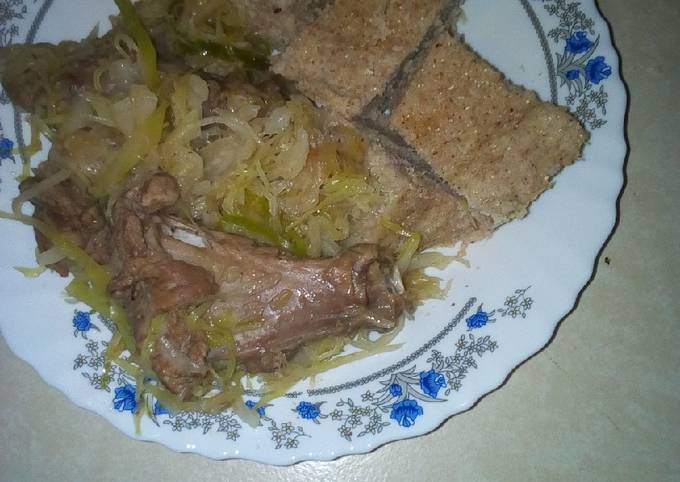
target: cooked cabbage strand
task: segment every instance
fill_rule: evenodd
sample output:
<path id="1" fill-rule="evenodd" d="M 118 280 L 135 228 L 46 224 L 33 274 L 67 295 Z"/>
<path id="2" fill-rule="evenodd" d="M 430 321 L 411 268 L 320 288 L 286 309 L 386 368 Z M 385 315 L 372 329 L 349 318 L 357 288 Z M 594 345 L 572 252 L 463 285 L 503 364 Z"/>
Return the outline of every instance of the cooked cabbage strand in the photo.
<path id="1" fill-rule="evenodd" d="M 30 66 L 40 81 L 31 122 L 31 143 L 23 151 L 26 160 L 41 149 L 40 133 L 47 134 L 53 144 L 49 162 L 57 171 L 26 189 L 12 204 L 13 213 L 0 213 L 0 217 L 17 220 L 31 226 L 51 242 L 52 248 L 38 256 L 38 268 L 17 268 L 27 276 L 38 276 L 47 265 L 65 261 L 73 274 L 65 294 L 115 322 L 115 329 L 104 353 L 103 385 L 110 381 L 112 363 L 121 367 L 136 381 L 137 423 L 142 415 L 154 416 L 148 406 L 149 394 L 170 410 L 219 411 L 231 406 L 245 414 L 254 414 L 243 406 L 243 381 L 253 376 L 237 363 L 238 337 L 260 320 L 237 320 L 228 313 L 214 315 L 209 304 L 150 316 L 147 338 L 137 344 L 123 306 L 108 294 L 113 268 L 98 263 L 56 227 L 22 213 L 23 204 L 66 180 L 96 198 L 97 208 L 109 215 L 121 194 L 160 170 L 176 178 L 181 198 L 169 214 L 211 230 L 235 233 L 296 256 L 315 258 L 337 256 L 356 242 L 355 222 L 380 212 L 382 198 L 367 164 L 367 142 L 355 128 L 338 124 L 303 96 L 291 94 L 273 74 L 267 73 L 270 51 L 266 42 L 249 34 L 230 2 L 222 0 L 162 0 L 134 5 L 130 0 L 115 0 L 121 15 L 111 34 L 82 46 L 69 45 L 65 59 L 53 58 L 54 50 L 36 46 Z M 393 342 L 404 324 L 402 319 L 394 331 L 378 336 L 365 330 L 353 337 L 327 337 L 301 347 L 277 373 L 262 376 L 259 407 L 280 396 L 300 380 L 376 354 L 398 349 Z M 169 321 L 184 323 L 188 329 L 205 335 L 210 352 L 208 374 L 184 402 L 164 388 L 153 371 L 155 351 Z M 436 253 L 421 253 L 421 234 L 409 231 L 389 219 L 374 220 L 382 224 L 381 256 L 393 258 L 396 277 L 407 291 L 407 303 L 441 295 L 440 280 L 424 272 L 429 267 L 443 268 L 452 259 Z M 30 163 L 24 163 L 21 180 L 30 176 Z"/>
<path id="2" fill-rule="evenodd" d="M 118 6 L 123 24 L 130 34 L 137 46 L 139 59 L 138 60 L 144 80 L 148 87 L 152 90 L 157 89 L 160 83 L 160 80 L 157 68 L 157 55 L 156 50 L 150 37 L 130 0 L 115 0 L 116 5 Z"/>

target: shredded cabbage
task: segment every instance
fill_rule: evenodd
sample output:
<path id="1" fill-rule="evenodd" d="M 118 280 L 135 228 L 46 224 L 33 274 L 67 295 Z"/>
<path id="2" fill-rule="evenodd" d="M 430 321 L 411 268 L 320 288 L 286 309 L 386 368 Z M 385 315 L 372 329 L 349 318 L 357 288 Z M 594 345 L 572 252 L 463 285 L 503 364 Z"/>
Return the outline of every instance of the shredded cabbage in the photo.
<path id="1" fill-rule="evenodd" d="M 313 360 L 294 358 L 285 369 L 283 376 L 267 374 L 262 376 L 265 386 L 261 397 L 256 406 L 262 406 L 286 394 L 291 387 L 301 380 L 339 367 L 377 354 L 397 350 L 401 345 L 387 345 L 376 350 L 365 350 L 343 355 L 338 354 L 340 350 L 322 360 Z M 341 349 L 341 342 L 331 337 L 321 341 L 319 345 L 323 350 L 327 348 L 326 344 L 335 342 Z M 310 343 L 308 350 L 315 351 L 315 345 Z M 347 340 L 342 340 L 343 345 L 347 343 Z M 305 351 L 302 356 L 309 356 Z"/>
<path id="2" fill-rule="evenodd" d="M 56 227 L 22 214 L 22 204 L 68 178 L 93 194 L 101 205 L 111 206 L 127 184 L 159 169 L 176 177 L 182 194 L 177 212 L 209 228 L 246 236 L 260 244 L 277 247 L 294 255 L 314 258 L 338 255 L 351 243 L 354 217 L 377 212 L 381 201 L 366 164 L 367 143 L 355 128 L 333 124 L 309 99 L 255 88 L 243 80 L 268 66 L 269 47 L 246 32 L 237 12 L 222 0 L 165 2 L 168 11 L 116 0 L 122 14 L 103 56 L 88 74 L 92 79 L 68 97 L 51 82 L 64 67 L 58 60 L 42 59 L 44 94 L 37 113 L 31 119 L 31 144 L 22 151 L 26 160 L 41 149 L 40 133 L 55 141 L 52 160 L 61 169 L 24 191 L 12 204 L 13 214 L 0 213 L 0 217 L 18 220 L 36 228 L 54 247 L 38 256 L 38 268 L 16 268 L 27 276 L 38 276 L 49 265 L 65 260 L 74 276 L 66 288 L 66 294 L 114 321 L 116 329 L 104 354 L 104 383 L 110 375 L 111 364 L 116 363 L 136 379 L 138 416 L 154 414 L 143 402 L 149 393 L 170 410 L 219 411 L 230 405 L 246 415 L 256 413 L 243 407 L 241 380 L 248 376 L 237 363 L 235 336 L 240 322 L 228 314 L 213 316 L 204 305 L 185 313 L 184 321 L 190 329 L 204 333 L 210 347 L 224 351 L 224 358 L 212 364 L 212 371 L 190 401 L 182 401 L 165 389 L 151 372 L 152 353 L 166 321 L 163 314 L 150 319 L 148 337 L 137 345 L 123 307 L 109 296 L 110 267 L 100 265 Z M 262 376 L 264 388 L 260 406 L 285 393 L 295 382 L 354 361 L 400 347 L 392 343 L 404 324 L 402 319 L 396 330 L 373 338 L 367 329 L 350 338 L 329 337 L 302 347 L 279 373 Z M 382 255 L 391 256 L 411 302 L 442 295 L 439 279 L 424 272 L 428 267 L 442 268 L 454 258 L 435 253 L 420 253 L 422 236 L 384 218 L 380 222 L 393 242 Z M 182 66 L 158 64 L 157 51 L 144 24 L 171 22 L 167 48 L 183 57 Z M 201 78 L 201 70 L 223 78 L 215 93 L 215 81 Z M 30 163 L 24 162 L 21 180 L 30 177 Z M 343 353 L 348 344 L 360 351 Z"/>
<path id="3" fill-rule="evenodd" d="M 112 193 L 121 186 L 123 180 L 129 172 L 151 152 L 160 142 L 167 108 L 167 103 L 162 103 L 155 111 L 145 119 L 126 141 L 117 153 L 113 160 L 105 166 L 101 172 L 97 174 L 92 190 L 95 195 L 102 196 Z"/>
<path id="4" fill-rule="evenodd" d="M 199 152 L 206 157 L 205 178 L 195 184 L 201 188 L 190 201 L 194 215 L 208 225 L 248 235 L 263 243 L 281 247 L 295 253 L 315 257 L 336 255 L 341 249 L 341 243 L 350 236 L 350 217 L 356 210 L 367 212 L 378 203 L 378 196 L 369 182 L 369 173 L 363 161 L 365 146 L 360 134 L 347 127 L 325 127 L 317 111 L 304 98 L 295 98 L 274 106 L 268 112 L 252 110 L 250 122 L 239 118 L 237 112 L 221 112 L 203 121 L 212 125 L 207 145 Z M 266 205 L 267 215 L 257 207 Z M 217 218 L 213 213 L 215 208 L 222 212 Z M 257 197 L 257 206 L 251 202 Z M 252 106 L 247 101 L 241 105 Z"/>
<path id="5" fill-rule="evenodd" d="M 175 3 L 176 21 L 173 31 L 175 50 L 189 61 L 190 65 L 212 71 L 223 72 L 235 66 L 253 70 L 265 70 L 269 65 L 270 46 L 264 40 L 248 33 L 244 26 L 243 19 L 230 3 L 222 0 L 208 0 L 200 2 L 185 1 Z"/>
<path id="6" fill-rule="evenodd" d="M 33 268 L 25 267 L 14 267 L 14 269 L 21 273 L 28 278 L 36 278 L 42 274 L 46 270 L 46 266 L 31 267 Z"/>
<path id="7" fill-rule="evenodd" d="M 22 150 L 20 148 L 19 152 L 22 158 L 22 170 L 21 175 L 17 177 L 17 181 L 22 181 L 30 177 L 31 173 L 30 171 L 31 163 L 31 159 L 34 155 L 42 150 L 42 143 L 40 137 L 41 132 L 40 127 L 40 122 L 37 117 L 32 116 L 30 120 L 31 138 L 31 143 Z"/>
<path id="8" fill-rule="evenodd" d="M 136 44 L 138 56 L 138 62 L 140 66 L 143 77 L 148 87 L 153 90 L 157 89 L 160 83 L 160 80 L 157 68 L 157 55 L 156 50 L 150 37 L 130 0 L 115 0 L 121 15 L 121 20 Z"/>

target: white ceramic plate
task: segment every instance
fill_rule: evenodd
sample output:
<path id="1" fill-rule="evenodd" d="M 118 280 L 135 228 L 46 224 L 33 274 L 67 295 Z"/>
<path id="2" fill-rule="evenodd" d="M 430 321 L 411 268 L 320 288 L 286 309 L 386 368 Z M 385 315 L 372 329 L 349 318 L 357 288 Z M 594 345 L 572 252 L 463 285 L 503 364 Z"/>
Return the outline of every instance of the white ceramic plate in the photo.
<path id="1" fill-rule="evenodd" d="M 592 0 L 568 3 L 562 0 L 468 0 L 460 27 L 470 44 L 514 81 L 572 109 L 593 134 L 583 159 L 557 176 L 554 187 L 533 204 L 527 218 L 504 226 L 490 239 L 469 247 L 470 269 L 454 264 L 442 274 L 454 284 L 446 300 L 428 302 L 395 340 L 404 344 L 399 351 L 378 355 L 335 370 L 294 387 L 292 392 L 263 409 L 262 425 L 253 429 L 228 411 L 217 416 L 194 413 L 167 414 L 157 409 L 156 422 L 146 419 L 138 436 L 133 425 L 134 383 L 119 371 L 108 386 L 100 386 L 101 352 L 110 335 L 106 321 L 87 314 L 84 307 L 65 303 L 62 293 L 66 281 L 51 273 L 29 280 L 12 267 L 34 265 L 34 244 L 32 229 L 7 221 L 0 222 L 0 236 L 5 246 L 0 252 L 0 327 L 12 351 L 32 365 L 48 383 L 63 391 L 75 403 L 101 415 L 130 437 L 160 442 L 175 450 L 199 453 L 212 458 L 245 458 L 273 464 L 287 464 L 302 460 L 328 460 L 345 454 L 366 452 L 389 441 L 426 434 L 451 416 L 472 406 L 478 399 L 501 384 L 513 368 L 543 347 L 550 339 L 559 321 L 570 311 L 592 272 L 595 258 L 614 225 L 626 146 L 624 138 L 625 90 L 619 75 L 619 61 L 606 24 Z M 100 21 L 104 27 L 115 8 L 112 0 L 0 0 L 0 42 L 51 41 L 82 38 Z M 0 112 L 4 138 L 0 139 L 0 208 L 8 210 L 10 199 L 16 195 L 20 162 L 10 159 L 12 143 L 21 142 L 20 121 L 4 97 Z"/>

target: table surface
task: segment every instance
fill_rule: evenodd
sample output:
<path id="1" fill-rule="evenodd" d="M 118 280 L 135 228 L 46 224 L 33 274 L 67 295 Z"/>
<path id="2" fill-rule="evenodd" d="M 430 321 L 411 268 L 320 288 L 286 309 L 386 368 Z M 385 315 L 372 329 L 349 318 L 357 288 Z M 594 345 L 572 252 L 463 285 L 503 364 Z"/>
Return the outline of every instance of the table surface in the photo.
<path id="1" fill-rule="evenodd" d="M 290 467 L 271 467 L 243 461 L 212 461 L 196 455 L 177 454 L 159 445 L 131 441 L 101 417 L 73 406 L 62 394 L 47 386 L 28 365 L 15 357 L 0 336 L 0 480 L 172 480 L 199 477 L 203 480 L 277 481 L 328 480 L 350 481 L 455 480 L 680 480 L 680 230 L 680 60 L 677 49 L 680 44 L 680 0 L 600 0 L 601 9 L 611 23 L 615 40 L 623 59 L 623 74 L 632 95 L 627 128 L 631 149 L 627 166 L 627 186 L 620 203 L 620 222 L 596 266 L 596 274 L 571 315 L 561 325 L 551 345 L 520 367 L 503 387 L 483 399 L 473 410 L 452 418 L 428 436 L 388 444 L 367 455 L 349 456 L 330 463 L 303 463 Z"/>

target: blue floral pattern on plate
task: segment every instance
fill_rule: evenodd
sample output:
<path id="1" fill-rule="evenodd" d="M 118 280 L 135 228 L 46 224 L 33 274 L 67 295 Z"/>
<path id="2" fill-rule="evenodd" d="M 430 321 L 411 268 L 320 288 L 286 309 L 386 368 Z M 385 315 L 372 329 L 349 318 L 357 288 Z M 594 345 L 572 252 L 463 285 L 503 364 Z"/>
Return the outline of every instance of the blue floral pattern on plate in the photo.
<path id="1" fill-rule="evenodd" d="M 11 139 L 5 138 L 1 130 L 0 131 L 0 161 L 7 159 L 13 159 L 14 157 L 13 155 L 14 143 Z"/>
<path id="2" fill-rule="evenodd" d="M 459 391 L 469 371 L 478 367 L 478 360 L 486 353 L 495 351 L 499 345 L 488 335 L 479 337 L 463 334 L 453 346 L 455 350 L 452 356 L 445 356 L 437 349 L 432 349 L 425 361 L 427 365 L 418 370 L 416 365 L 401 371 L 396 370 L 388 376 L 377 381 L 374 389 L 369 388 L 362 393 L 360 404 L 350 398 L 341 398 L 330 412 L 323 409 L 326 400 L 298 400 L 290 410 L 301 422 L 336 423 L 339 435 L 346 440 L 379 433 L 393 422 L 405 430 L 415 426 L 427 410 L 427 404 L 445 402 L 452 391 Z M 146 411 L 155 423 L 167 425 L 174 431 L 199 428 L 205 433 L 212 430 L 223 432 L 228 440 L 239 439 L 241 426 L 230 409 L 218 415 L 193 412 L 172 413 L 148 392 L 136 394 L 135 380 L 115 364 L 110 367 L 105 378 L 101 372 L 104 366 L 103 353 L 107 341 L 94 341 L 87 339 L 87 353 L 80 354 L 74 361 L 73 370 L 87 369 L 82 374 L 95 389 L 113 391 L 112 405 L 115 410 L 136 413 L 138 401 L 146 406 Z M 298 398 L 301 393 L 291 393 L 272 404 L 260 406 L 256 400 L 246 399 L 243 405 L 259 414 L 261 426 L 266 426 L 275 449 L 298 448 L 301 438 L 309 436 L 302 425 L 297 426 L 291 421 L 276 420 L 267 414 L 266 408 L 286 403 L 286 400 Z M 497 312 L 501 318 L 525 318 L 534 301 L 527 293 L 530 287 L 516 290 L 506 298 L 502 307 L 486 312 L 480 303 L 476 311 L 464 318 L 469 330 L 482 330 L 493 321 L 492 316 Z M 71 325 L 76 328 L 75 334 L 83 335 L 95 326 L 89 312 L 75 311 Z M 111 330 L 115 329 L 111 321 L 97 315 L 102 324 Z M 473 305 L 471 299 L 460 314 L 467 312 Z"/>
<path id="3" fill-rule="evenodd" d="M 91 319 L 92 315 L 90 312 L 86 312 L 78 310 L 74 310 L 74 315 L 72 321 L 72 325 L 74 328 L 74 337 L 79 335 L 83 338 L 87 339 L 87 333 L 91 330 L 99 331 L 98 327 L 92 323 Z"/>
<path id="4" fill-rule="evenodd" d="M 407 428 L 412 426 L 417 418 L 423 414 L 423 408 L 418 404 L 416 400 L 406 399 L 392 405 L 390 416 L 390 419 L 394 420 L 401 426 Z"/>
<path id="5" fill-rule="evenodd" d="M 28 12 L 28 8 L 24 0 L 5 0 L 0 3 L 0 47 L 6 46 L 12 43 L 21 34 L 18 26 L 18 21 L 23 20 Z M 2 90 L 0 93 L 0 104 L 6 104 L 10 101 Z M 0 156 L 0 159 L 4 159 L 5 157 Z"/>
<path id="6" fill-rule="evenodd" d="M 563 52 L 555 52 L 556 64 L 556 72 L 563 86 L 567 88 L 566 103 L 583 124 L 592 130 L 600 128 L 606 123 L 605 118 L 608 95 L 602 83 L 612 75 L 612 69 L 603 55 L 596 55 L 600 41 L 599 36 L 595 36 L 594 21 L 581 10 L 579 2 L 568 2 L 564 0 L 543 0 L 544 6 L 548 13 L 558 19 L 559 24 L 548 32 L 548 36 L 557 45 L 563 44 Z"/>
<path id="7" fill-rule="evenodd" d="M 301 418 L 314 421 L 318 423 L 318 418 L 322 415 L 320 411 L 320 404 L 314 404 L 307 401 L 302 401 L 295 407 L 294 411 L 298 413 Z"/>
<path id="8" fill-rule="evenodd" d="M 137 407 L 136 398 L 136 390 L 134 386 L 130 384 L 125 384 L 125 385 L 115 388 L 114 392 L 115 394 L 113 400 L 113 408 L 119 411 L 126 411 L 135 412 Z"/>
<path id="9" fill-rule="evenodd" d="M 434 399 L 437 397 L 438 393 L 441 388 L 446 386 L 446 382 L 445 378 L 442 374 L 437 372 L 433 368 L 429 370 L 420 372 L 420 385 L 422 392 Z"/>
<path id="10" fill-rule="evenodd" d="M 482 305 L 479 305 L 478 310 L 472 315 L 466 319 L 466 323 L 468 327 L 468 330 L 478 329 L 483 327 L 490 323 L 496 322 L 493 316 L 496 310 L 489 312 L 484 311 Z"/>
<path id="11" fill-rule="evenodd" d="M 292 392 L 265 406 L 258 406 L 257 394 L 248 393 L 245 406 L 260 415 L 260 427 L 244 428 L 232 409 L 216 414 L 196 412 L 171 412 L 149 393 L 137 393 L 134 379 L 114 364 L 104 377 L 102 355 L 112 330 L 111 321 L 84 311 L 78 311 L 62 325 L 68 335 L 71 330 L 82 348 L 73 361 L 73 370 L 83 382 L 105 394 L 107 406 L 126 417 L 143 409 L 159 427 L 174 432 L 194 431 L 219 435 L 228 444 L 239 440 L 246 431 L 255 430 L 264 447 L 301 454 L 293 449 L 304 447 L 305 452 L 319 425 L 331 427 L 336 437 L 352 442 L 361 437 L 376 437 L 388 428 L 406 434 L 419 432 L 419 428 L 429 426 L 433 415 L 466 386 L 466 378 L 482 365 L 482 359 L 500 348 L 492 324 L 504 327 L 509 323 L 522 323 L 529 315 L 534 303 L 528 287 L 516 290 L 504 299 L 485 299 L 483 304 L 473 298 L 459 310 L 460 323 L 450 324 L 451 328 L 416 356 L 402 360 L 405 364 L 376 372 L 366 382 L 333 392 Z M 603 32 L 581 8 L 581 3 L 562 0 L 526 0 L 535 7 L 544 7 L 541 21 L 554 45 L 547 54 L 557 61 L 550 74 L 561 81 L 562 99 L 591 131 L 605 126 L 610 79 L 615 76 L 613 55 L 601 47 L 598 32 Z M 19 29 L 17 22 L 27 15 L 27 4 L 36 11 L 52 1 L 0 0 L 0 46 L 24 36 L 25 21 Z M 0 158 L 11 158 L 15 150 L 15 142 L 0 135 Z M 20 144 L 21 136 L 16 133 L 12 136 Z M 7 102 L 3 94 L 0 101 Z"/>

